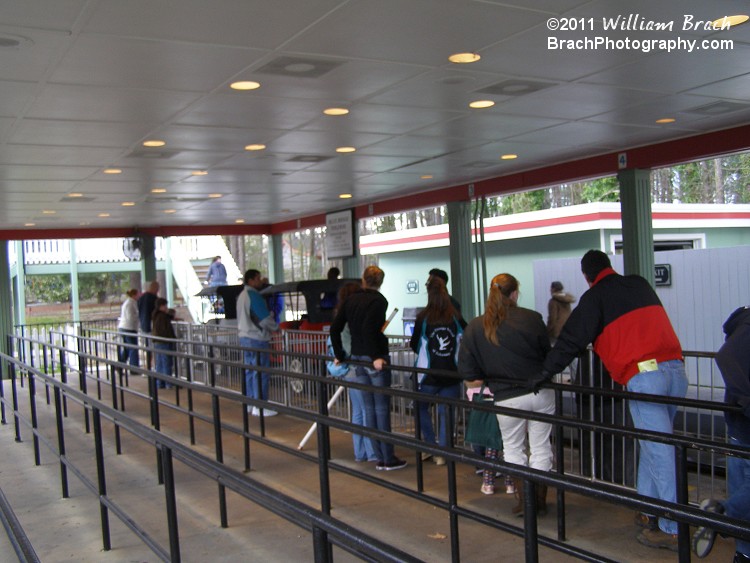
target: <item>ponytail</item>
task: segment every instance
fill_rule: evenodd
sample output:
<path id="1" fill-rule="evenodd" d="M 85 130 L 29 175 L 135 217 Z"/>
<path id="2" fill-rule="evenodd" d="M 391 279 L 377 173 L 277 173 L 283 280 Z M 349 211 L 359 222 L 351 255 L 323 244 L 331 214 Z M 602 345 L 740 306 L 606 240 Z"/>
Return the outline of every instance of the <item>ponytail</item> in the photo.
<path id="1" fill-rule="evenodd" d="M 507 317 L 508 311 L 511 307 L 515 307 L 516 303 L 511 298 L 511 294 L 519 288 L 518 280 L 510 274 L 504 273 L 495 276 L 492 280 L 483 318 L 484 333 L 487 340 L 495 345 L 499 345 L 497 333 L 498 329 Z"/>

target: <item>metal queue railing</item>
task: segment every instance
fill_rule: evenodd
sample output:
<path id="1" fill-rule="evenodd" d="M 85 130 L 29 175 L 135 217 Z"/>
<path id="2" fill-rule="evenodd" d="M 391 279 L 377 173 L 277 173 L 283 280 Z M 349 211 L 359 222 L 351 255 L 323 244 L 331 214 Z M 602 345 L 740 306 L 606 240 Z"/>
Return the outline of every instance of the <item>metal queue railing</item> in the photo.
<path id="1" fill-rule="evenodd" d="M 309 410 L 283 404 L 272 408 L 286 414 L 316 422 L 324 431 L 319 437 L 319 447 L 326 447 L 325 433 L 332 428 L 352 431 L 378 439 L 386 439 L 400 446 L 448 458 L 448 501 L 425 493 L 419 483 L 421 468 L 420 456 L 416 456 L 418 479 L 416 488 L 399 486 L 356 471 L 328 460 L 328 455 L 319 453 L 318 461 L 331 469 L 345 472 L 446 510 L 451 520 L 451 541 L 453 560 L 459 560 L 458 539 L 458 516 L 525 537 L 528 561 L 536 561 L 538 545 L 543 545 L 586 560 L 608 560 L 566 543 L 564 500 L 566 491 L 578 493 L 680 521 L 680 559 L 689 561 L 688 524 L 701 525 L 709 522 L 705 514 L 690 504 L 687 491 L 690 468 L 689 451 L 705 452 L 712 456 L 747 455 L 746 449 L 729 447 L 726 442 L 692 436 L 668 435 L 638 431 L 638 437 L 667 442 L 676 446 L 678 465 L 678 505 L 639 496 L 622 484 L 613 485 L 599 480 L 593 472 L 590 476 L 572 474 L 564 448 L 565 443 L 575 443 L 575 438 L 565 437 L 566 430 L 574 436 L 601 434 L 632 441 L 637 435 L 626 426 L 565 415 L 566 397 L 581 395 L 623 400 L 634 395 L 618 391 L 598 390 L 573 383 L 558 383 L 551 385 L 556 391 L 559 415 L 553 416 L 521 412 L 497 407 L 488 407 L 495 412 L 550 422 L 556 427 L 557 472 L 547 473 L 480 458 L 460 448 L 434 446 L 397 432 L 387 435 L 374 430 L 357 427 L 328 415 L 324 400 L 329 395 L 330 385 L 319 373 L 295 372 L 273 366 L 269 371 L 282 380 L 300 379 L 317 387 L 317 409 Z M 533 484 L 540 483 L 558 488 L 558 538 L 540 537 L 536 532 L 534 504 L 528 505 L 523 527 L 513 526 L 460 505 L 456 498 L 455 463 L 470 463 L 477 466 L 491 468 L 525 479 L 526 499 L 533 499 Z M 25 339 L 24 345 L 39 346 L 51 350 L 42 354 L 43 358 L 59 356 L 61 386 L 67 371 L 86 370 L 87 362 L 95 362 L 96 368 L 78 376 L 82 394 L 86 393 L 83 382 L 93 377 L 101 400 L 101 386 L 110 386 L 113 409 L 125 409 L 124 394 L 127 388 L 127 380 L 116 374 L 125 366 L 108 358 L 108 350 L 117 343 L 103 338 L 77 336 L 75 347 Z M 212 424 L 217 431 L 228 430 L 242 435 L 243 441 L 266 441 L 261 417 L 259 435 L 252 435 L 246 423 L 241 431 L 221 422 L 215 414 L 208 416 L 193 412 L 189 398 L 195 391 L 209 393 L 213 397 L 231 398 L 249 404 L 259 403 L 217 386 L 193 381 L 188 367 L 187 374 L 178 370 L 179 386 L 187 389 L 188 408 L 180 407 L 178 398 L 174 405 L 161 403 L 154 383 L 149 384 L 149 399 L 152 405 L 152 424 L 158 431 L 160 407 L 178 408 L 192 420 L 196 418 Z M 209 365 L 220 364 L 228 369 L 243 370 L 243 363 L 220 360 L 209 350 L 209 354 L 195 357 L 183 352 L 173 353 L 179 362 L 189 367 L 191 361 L 206 361 Z M 721 516 L 711 515 L 710 521 L 719 531 L 750 538 L 750 532 L 746 524 Z M 704 412 L 721 412 L 725 405 L 698 399 L 660 400 L 673 402 L 683 409 L 695 409 Z M 379 390 L 406 404 L 424 397 L 407 389 L 399 388 L 383 389 Z M 276 352 L 288 360 L 326 360 L 318 355 L 286 349 Z M 431 401 L 448 403 L 457 408 L 465 408 L 465 401 L 435 398 Z M 32 365 L 14 364 L 33 376 L 41 374 Z M 414 375 L 417 371 L 410 366 L 396 366 L 400 372 Z M 276 447 L 294 455 L 306 455 L 275 443 Z M 151 383 L 162 376 L 144 370 Z M 103 357 L 89 353 L 87 349 L 102 351 L 98 344 L 106 351 Z M 65 368 L 66 360 L 71 354 L 79 359 Z M 336 382 L 348 387 L 370 389 L 353 383 Z M 18 410 L 15 401 L 13 410 L 18 428 Z M 327 490 L 326 484 L 321 482 L 321 491 Z M 13 397 L 17 395 L 13 377 Z M 647 395 L 638 400 L 654 400 Z M 325 508 L 327 503 L 324 497 L 320 505 Z"/>

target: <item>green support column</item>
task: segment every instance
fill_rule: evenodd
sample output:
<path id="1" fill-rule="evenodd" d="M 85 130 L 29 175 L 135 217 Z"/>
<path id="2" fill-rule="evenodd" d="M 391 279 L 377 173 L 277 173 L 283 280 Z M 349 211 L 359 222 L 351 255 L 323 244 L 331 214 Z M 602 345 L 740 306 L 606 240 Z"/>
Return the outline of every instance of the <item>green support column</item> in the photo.
<path id="1" fill-rule="evenodd" d="M 477 314 L 475 304 L 476 300 L 471 257 L 472 240 L 471 201 L 462 201 L 460 202 L 449 202 L 447 206 L 449 225 L 449 251 L 451 271 L 450 278 L 451 294 L 461 303 L 463 318 L 472 320 Z"/>
<path id="2" fill-rule="evenodd" d="M 167 237 L 165 240 L 165 249 L 166 255 L 164 263 L 165 263 L 165 296 L 170 307 L 174 307 L 174 290 L 173 271 L 171 257 L 171 238 Z M 184 296 L 185 304 L 187 305 L 188 300 L 193 296 Z"/>
<path id="3" fill-rule="evenodd" d="M 650 171 L 638 169 L 627 169 L 618 172 L 618 179 L 620 186 L 620 191 L 623 243 L 624 273 L 641 275 L 654 286 L 654 268 L 653 227 L 652 223 Z"/>
<path id="4" fill-rule="evenodd" d="M 283 234 L 274 234 L 269 237 L 268 272 L 269 282 L 273 284 L 282 283 L 284 282 L 283 254 Z"/>
<path id="5" fill-rule="evenodd" d="M 8 246 L 9 242 L 5 241 L 0 241 L 0 333 L 2 337 L 0 344 L 0 350 L 4 353 L 8 354 L 7 335 L 13 334 L 13 310 L 12 289 Z M 3 363 L 2 372 L 6 377 L 9 372 L 7 364 Z"/>
<path id="6" fill-rule="evenodd" d="M 140 237 L 142 242 L 141 251 L 142 256 L 141 261 L 141 267 L 142 285 L 144 292 L 147 288 L 149 283 L 157 280 L 157 267 L 155 253 L 155 237 L 149 235 L 141 234 Z"/>
<path id="7" fill-rule="evenodd" d="M 78 269 L 75 240 L 70 240 L 70 269 L 71 291 L 72 312 L 73 316 L 72 321 L 76 322 L 80 321 L 80 305 L 79 294 Z"/>
<path id="8" fill-rule="evenodd" d="M 16 269 L 15 298 L 14 319 L 16 324 L 26 324 L 26 308 L 25 285 L 25 258 L 24 241 L 15 241 L 17 261 Z"/>
<path id="9" fill-rule="evenodd" d="M 355 218 L 354 227 L 354 245 L 355 255 L 351 257 L 342 259 L 342 278 L 354 278 L 358 279 L 361 278 L 363 269 L 360 262 L 359 243 L 360 238 L 359 235 L 359 223 Z"/>

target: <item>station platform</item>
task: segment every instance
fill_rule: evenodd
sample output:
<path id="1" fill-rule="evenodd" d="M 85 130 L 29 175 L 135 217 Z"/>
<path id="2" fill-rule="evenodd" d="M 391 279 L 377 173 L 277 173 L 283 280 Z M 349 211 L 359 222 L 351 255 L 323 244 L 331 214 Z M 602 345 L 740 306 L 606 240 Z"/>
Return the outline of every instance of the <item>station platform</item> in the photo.
<path id="1" fill-rule="evenodd" d="M 28 428 L 21 428 L 22 442 L 16 442 L 12 414 L 6 411 L 7 423 L 0 428 L 0 485 L 42 562 L 152 562 L 160 559 L 114 516 L 110 516 L 112 550 L 103 551 L 99 504 L 96 497 L 69 471 L 69 498 L 61 499 L 60 462 L 42 445 L 40 465 L 35 466 L 32 435 Z M 228 493 L 228 529 L 220 526 L 217 485 L 175 461 L 178 521 L 182 562 L 287 561 L 314 561 L 313 545 L 310 533 L 233 493 Z M 452 560 L 448 514 L 439 508 L 338 471 L 331 471 L 332 515 L 421 560 L 439 562 Z M 108 495 L 119 503 L 161 546 L 168 546 L 164 488 L 157 483 L 155 449 L 122 431 L 122 454 L 115 454 L 112 423 L 104 422 Z M 566 497 L 567 541 L 612 561 L 657 563 L 677 560 L 677 553 L 644 547 L 637 542 L 632 510 L 569 493 Z M 319 464 L 256 442 L 252 444 L 252 471 L 247 475 L 311 506 L 319 507 Z M 525 561 L 524 538 L 462 519 L 460 523 L 460 560 L 470 562 Z M 501 492 L 491 496 L 480 494 L 481 479 L 469 465 L 456 465 L 457 484 L 460 503 L 519 527 L 523 521 L 510 513 L 516 499 Z M 396 454 L 410 462 L 404 470 L 385 472 L 375 470 L 374 464 L 354 463 L 350 434 L 331 430 L 332 458 L 375 479 L 396 482 L 414 490 L 416 481 L 415 453 L 398 447 Z M 82 409 L 69 401 L 65 435 L 67 456 L 93 479 L 96 475 L 93 460 L 93 436 L 84 432 Z M 295 447 L 307 430 L 307 423 L 284 414 L 265 419 L 267 438 Z M 446 466 L 424 463 L 425 494 L 447 499 Z M 188 427 L 184 414 L 161 408 L 161 431 L 188 445 Z M 51 444 L 57 444 L 53 406 L 46 404 L 43 390 L 36 393 L 40 429 Z M 238 437 L 225 433 L 223 449 L 225 463 L 238 470 L 243 467 L 243 445 Z M 211 458 L 214 454 L 213 428 L 197 421 L 195 450 Z M 735 541 L 719 538 L 706 562 L 731 562 Z M 548 496 L 550 514 L 538 520 L 539 534 L 556 538 L 556 510 L 551 490 Z M 148 425 L 149 411 L 146 400 L 128 397 L 125 411 Z M 242 426 L 240 404 L 221 405 L 224 423 Z M 572 562 L 573 557 L 539 546 L 539 561 Z M 0 561 L 17 560 L 4 534 L 0 534 Z M 356 561 L 357 557 L 334 546 L 334 561 Z M 145 393 L 147 379 L 131 375 L 130 387 Z M 196 396 L 194 409 L 209 412 L 211 404 L 205 396 Z M 28 415 L 29 396 L 27 387 L 19 389 L 19 403 Z M 162 392 L 162 401 L 175 402 L 175 392 Z M 316 452 L 314 435 L 304 451 Z M 258 417 L 251 417 L 251 432 L 257 431 Z"/>

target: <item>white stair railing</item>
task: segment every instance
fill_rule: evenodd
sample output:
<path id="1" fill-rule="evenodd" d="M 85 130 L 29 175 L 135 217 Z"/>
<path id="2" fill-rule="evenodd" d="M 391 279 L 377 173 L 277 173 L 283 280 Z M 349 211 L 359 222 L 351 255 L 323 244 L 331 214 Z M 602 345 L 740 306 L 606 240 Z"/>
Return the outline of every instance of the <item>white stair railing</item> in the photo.
<path id="1" fill-rule="evenodd" d="M 171 241 L 170 250 L 170 255 L 172 267 L 172 276 L 184 299 L 185 305 L 189 311 L 194 322 L 199 323 L 204 323 L 207 319 L 204 310 L 204 299 L 195 295 L 201 291 L 203 286 L 196 273 L 191 262 L 189 255 L 186 251 L 181 241 L 181 237 L 176 237 Z"/>

